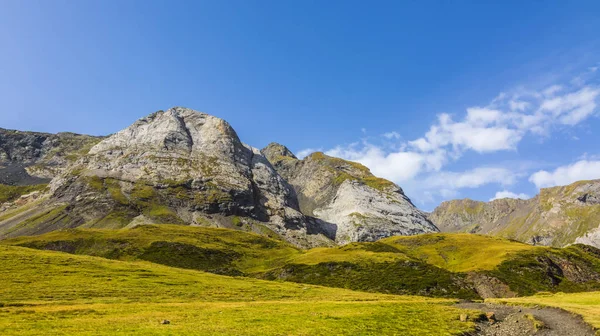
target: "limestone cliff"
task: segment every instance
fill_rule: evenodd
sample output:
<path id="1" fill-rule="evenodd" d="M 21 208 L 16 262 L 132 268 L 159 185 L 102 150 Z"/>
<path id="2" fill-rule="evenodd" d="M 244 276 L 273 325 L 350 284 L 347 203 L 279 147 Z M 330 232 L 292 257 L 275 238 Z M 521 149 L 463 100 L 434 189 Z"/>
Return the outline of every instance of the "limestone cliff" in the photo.
<path id="1" fill-rule="evenodd" d="M 418 210 L 398 186 L 387 180 L 373 176 L 367 168 L 360 164 L 328 156 L 319 152 L 310 155 L 302 160 L 298 160 L 286 147 L 273 143 L 261 150 L 280 174 L 293 186 L 298 197 L 300 209 L 304 214 L 316 217 L 324 222 L 332 224 L 335 229 L 335 240 L 339 243 L 346 243 L 356 241 L 374 241 L 384 237 L 396 235 L 410 235 L 438 231 L 436 227 L 426 218 L 425 214 Z"/>

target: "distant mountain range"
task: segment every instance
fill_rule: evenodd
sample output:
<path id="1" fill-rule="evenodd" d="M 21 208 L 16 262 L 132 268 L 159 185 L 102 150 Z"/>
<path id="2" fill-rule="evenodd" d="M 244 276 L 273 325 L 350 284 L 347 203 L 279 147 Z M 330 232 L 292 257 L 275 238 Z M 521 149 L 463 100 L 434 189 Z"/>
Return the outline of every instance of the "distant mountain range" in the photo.
<path id="1" fill-rule="evenodd" d="M 442 203 L 428 216 L 443 232 L 465 232 L 485 234 L 508 238 L 536 245 L 545 245 L 559 247 L 574 243 L 580 243 L 600 247 L 600 179 L 590 181 L 579 181 L 566 186 L 547 188 L 541 189 L 540 194 L 529 200 L 509 199 L 500 199 L 488 202 L 481 202 L 468 199 L 447 201 Z"/>

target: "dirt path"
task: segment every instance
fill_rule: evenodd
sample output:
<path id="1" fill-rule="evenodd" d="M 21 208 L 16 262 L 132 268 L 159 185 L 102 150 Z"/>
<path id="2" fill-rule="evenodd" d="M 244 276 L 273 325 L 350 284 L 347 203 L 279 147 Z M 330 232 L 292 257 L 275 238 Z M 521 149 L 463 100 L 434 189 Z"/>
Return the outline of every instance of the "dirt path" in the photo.
<path id="1" fill-rule="evenodd" d="M 485 312 L 494 312 L 497 322 L 491 323 L 486 321 L 477 323 L 477 331 L 470 335 L 501 336 L 527 336 L 531 335 L 540 336 L 595 336 L 593 328 L 584 322 L 581 317 L 563 310 L 552 308 L 535 308 L 479 303 L 462 303 L 457 305 L 460 308 L 479 310 Z M 538 321 L 543 322 L 543 327 L 536 330 L 533 321 L 526 317 L 526 315 L 532 316 Z"/>

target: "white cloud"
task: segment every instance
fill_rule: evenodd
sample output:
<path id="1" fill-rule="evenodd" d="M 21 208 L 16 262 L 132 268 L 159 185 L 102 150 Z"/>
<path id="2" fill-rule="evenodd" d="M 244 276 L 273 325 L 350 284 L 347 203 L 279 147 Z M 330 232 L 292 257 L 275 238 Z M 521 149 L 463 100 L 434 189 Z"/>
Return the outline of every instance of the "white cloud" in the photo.
<path id="1" fill-rule="evenodd" d="M 525 101 L 514 100 L 510 100 L 509 102 L 510 110 L 513 111 L 525 111 L 530 105 L 530 103 Z"/>
<path id="2" fill-rule="evenodd" d="M 300 159 L 302 159 L 312 153 L 322 151 L 322 149 L 307 148 L 301 150 L 296 153 L 296 157 L 297 157 Z"/>
<path id="3" fill-rule="evenodd" d="M 558 85 L 553 85 L 542 91 L 542 92 L 544 96 L 553 96 L 557 93 L 562 90 L 562 86 Z"/>
<path id="4" fill-rule="evenodd" d="M 382 148 L 372 145 L 367 144 L 357 149 L 357 143 L 347 147 L 337 147 L 331 150 L 324 152 L 328 155 L 358 162 L 370 168 L 373 174 L 397 182 L 405 181 L 413 178 L 426 166 L 430 164 L 436 164 L 434 155 L 428 156 L 414 152 L 396 152 L 386 153 Z"/>
<path id="5" fill-rule="evenodd" d="M 516 183 L 522 175 L 504 167 L 478 167 L 473 169 L 461 172 L 445 171 L 434 172 L 428 174 L 421 179 L 417 180 L 416 179 L 407 181 L 401 185 L 407 194 L 411 197 L 415 198 L 419 203 L 424 204 L 435 202 L 438 198 L 447 199 L 459 197 L 461 189 L 472 189 L 491 184 L 502 186 L 505 188 Z"/>
<path id="6" fill-rule="evenodd" d="M 509 169 L 500 167 L 479 167 L 463 172 L 438 172 L 427 177 L 424 181 L 425 186 L 429 189 L 443 188 L 450 189 L 476 188 L 491 183 L 502 185 L 511 185 L 515 183 L 517 178 L 517 175 Z"/>
<path id="7" fill-rule="evenodd" d="M 394 131 L 393 132 L 389 132 L 382 134 L 382 136 L 389 140 L 396 139 L 400 139 L 401 137 L 399 133 Z"/>
<path id="8" fill-rule="evenodd" d="M 500 191 L 496 192 L 495 196 L 488 201 L 491 201 L 505 198 L 522 199 L 528 199 L 531 197 L 523 193 L 516 194 L 516 193 L 505 190 L 502 191 Z"/>
<path id="9" fill-rule="evenodd" d="M 587 180 L 600 178 L 600 161 L 595 161 L 581 160 L 570 165 L 558 167 L 553 172 L 542 170 L 535 173 L 530 176 L 529 181 L 535 184 L 539 188 L 549 187 L 563 185 L 567 185 L 579 180 Z"/>
<path id="10" fill-rule="evenodd" d="M 447 148 L 459 153 L 469 150 L 481 153 L 515 149 L 516 145 L 522 137 L 522 133 L 518 130 L 499 125 L 502 114 L 498 111 L 481 108 L 470 108 L 465 119 L 460 122 L 454 122 L 449 114 L 442 114 L 438 116 L 438 122 L 431 127 L 425 136 L 416 140 L 409 142 L 415 149 L 422 151 L 429 151 L 438 150 L 442 148 Z"/>
<path id="11" fill-rule="evenodd" d="M 566 125 L 575 125 L 590 116 L 594 111 L 596 107 L 596 100 L 600 93 L 600 89 L 594 89 L 590 87 L 585 87 L 575 92 L 545 100 L 541 103 L 540 110 L 542 111 L 550 113 L 552 117 L 557 118 L 559 123 Z"/>

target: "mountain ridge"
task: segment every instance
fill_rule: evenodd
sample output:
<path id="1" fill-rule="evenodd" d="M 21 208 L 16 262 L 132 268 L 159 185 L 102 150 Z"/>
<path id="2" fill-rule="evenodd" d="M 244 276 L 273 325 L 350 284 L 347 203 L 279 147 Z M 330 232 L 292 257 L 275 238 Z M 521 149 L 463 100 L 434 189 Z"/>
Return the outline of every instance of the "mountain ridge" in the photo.
<path id="1" fill-rule="evenodd" d="M 396 234 L 413 234 L 438 231 L 436 227 L 418 210 L 394 183 L 373 176 L 367 168 L 359 164 L 315 153 L 299 163 L 290 176 L 267 148 L 262 151 L 242 143 L 234 129 L 222 119 L 186 108 L 177 107 L 164 111 L 158 111 L 140 119 L 128 127 L 108 137 L 94 139 L 94 143 L 81 141 L 80 148 L 69 148 L 75 155 L 53 174 L 45 200 L 35 210 L 18 212 L 20 216 L 3 215 L 9 219 L 0 220 L 0 236 L 7 237 L 48 232 L 57 229 L 78 227 L 111 228 L 130 227 L 145 223 L 174 223 L 238 229 L 282 237 L 298 246 L 325 246 L 353 241 L 373 240 Z M 322 189 L 330 185 L 324 198 L 309 186 L 316 185 Z M 290 150 L 279 148 L 282 157 L 297 160 Z M 350 213 L 342 211 L 350 202 L 362 205 Z M 388 221 L 380 209 L 392 215 Z M 374 200 L 377 206 L 368 205 Z"/>
<path id="2" fill-rule="evenodd" d="M 585 180 L 575 182 L 569 185 L 546 188 L 542 188 L 539 194 L 528 200 L 506 198 L 485 202 L 467 199 L 444 201 L 428 217 L 444 232 L 468 232 L 495 235 L 534 244 L 560 247 L 575 243 L 583 243 L 600 248 L 600 180 Z"/>

